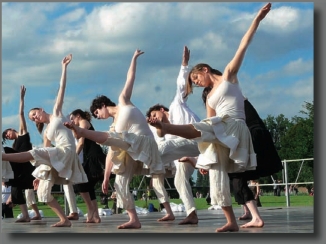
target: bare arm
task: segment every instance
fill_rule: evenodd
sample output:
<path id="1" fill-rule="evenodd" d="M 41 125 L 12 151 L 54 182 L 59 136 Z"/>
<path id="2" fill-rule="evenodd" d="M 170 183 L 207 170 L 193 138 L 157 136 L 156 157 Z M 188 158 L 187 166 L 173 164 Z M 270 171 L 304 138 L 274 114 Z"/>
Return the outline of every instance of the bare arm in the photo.
<path id="1" fill-rule="evenodd" d="M 19 135 L 23 135 L 27 133 L 27 127 L 25 118 L 24 113 L 24 98 L 26 90 L 27 89 L 23 86 L 21 86 L 20 93 L 20 101 L 19 112 L 20 124 L 19 131 Z"/>
<path id="2" fill-rule="evenodd" d="M 206 107 L 207 117 L 205 118 L 208 118 L 216 116 L 216 111 L 208 105 L 207 101 L 206 103 Z"/>
<path id="3" fill-rule="evenodd" d="M 247 49 L 258 27 L 261 20 L 263 20 L 271 8 L 271 3 L 267 3 L 264 7 L 260 9 L 257 15 L 254 19 L 252 23 L 247 31 L 243 37 L 237 50 L 234 57 L 226 67 L 223 74 L 225 80 L 229 81 L 233 83 L 237 83 L 238 81 L 236 76 L 240 68 L 245 55 Z"/>
<path id="4" fill-rule="evenodd" d="M 72 54 L 70 54 L 63 58 L 62 62 L 62 71 L 59 89 L 57 97 L 53 111 L 53 114 L 56 116 L 62 116 L 62 109 L 64 98 L 65 91 L 66 85 L 66 73 L 68 64 L 71 62 L 72 58 Z"/>
<path id="5" fill-rule="evenodd" d="M 76 148 L 76 152 L 78 156 L 81 152 L 84 146 L 85 137 L 80 137 L 79 139 L 78 137 L 78 142 Z M 89 129 L 89 125 L 87 121 L 85 120 L 81 120 L 79 123 L 79 127 L 86 129 Z"/>
<path id="6" fill-rule="evenodd" d="M 46 135 L 47 127 L 43 134 L 43 143 L 44 147 L 51 147 L 52 146 L 51 142 L 47 137 Z"/>
<path id="7" fill-rule="evenodd" d="M 145 52 L 142 51 L 137 49 L 134 54 L 131 60 L 130 66 L 127 75 L 127 77 L 125 85 L 119 97 L 119 103 L 123 105 L 131 104 L 131 101 L 130 101 L 132 93 L 135 78 L 136 70 L 136 66 L 137 62 L 136 61 L 138 57 L 139 56 Z"/>
<path id="8" fill-rule="evenodd" d="M 104 179 L 102 185 L 102 191 L 104 194 L 108 194 L 108 190 L 109 182 L 110 177 L 113 165 L 112 158 L 113 156 L 112 151 L 113 150 L 109 149 L 108 153 L 107 153 L 105 166 Z"/>

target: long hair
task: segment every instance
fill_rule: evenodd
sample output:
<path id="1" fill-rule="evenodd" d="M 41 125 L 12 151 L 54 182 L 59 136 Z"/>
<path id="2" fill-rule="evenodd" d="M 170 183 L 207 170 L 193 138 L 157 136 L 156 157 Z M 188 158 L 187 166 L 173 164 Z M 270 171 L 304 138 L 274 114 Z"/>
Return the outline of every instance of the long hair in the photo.
<path id="1" fill-rule="evenodd" d="M 195 65 L 190 71 L 188 75 L 187 82 L 186 90 L 184 98 L 188 97 L 189 94 L 193 93 L 193 83 L 191 79 L 191 74 L 197 72 L 201 72 L 204 67 L 206 67 L 210 73 L 215 74 L 221 76 L 222 74 L 223 73 L 218 70 L 213 68 L 207 64 L 203 63 L 198 63 L 200 64 Z"/>
<path id="2" fill-rule="evenodd" d="M 80 117 L 88 121 L 89 122 L 91 122 L 91 113 L 85 110 L 86 111 L 82 111 L 81 109 L 77 109 L 73 111 L 69 114 L 71 115 L 75 115 L 74 116 L 80 115 Z"/>
<path id="3" fill-rule="evenodd" d="M 36 127 L 37 129 L 40 134 L 42 133 L 44 127 L 44 123 L 36 122 L 35 121 Z M 30 109 L 30 111 L 29 112 L 33 110 L 40 110 L 40 108 L 36 108 L 38 107 Z"/>

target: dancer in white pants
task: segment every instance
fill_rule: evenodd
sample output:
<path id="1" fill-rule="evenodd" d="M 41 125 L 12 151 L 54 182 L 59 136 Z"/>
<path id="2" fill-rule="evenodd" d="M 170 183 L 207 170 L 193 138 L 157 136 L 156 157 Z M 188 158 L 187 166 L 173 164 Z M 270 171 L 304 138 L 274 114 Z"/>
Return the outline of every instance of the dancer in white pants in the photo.
<path id="1" fill-rule="evenodd" d="M 156 140 L 162 160 L 166 170 L 171 174 L 166 174 L 165 177 L 174 177 L 174 184 L 185 206 L 187 217 L 178 224 L 198 224 L 198 218 L 196 212 L 196 208 L 189 180 L 195 169 L 194 165 L 184 156 L 194 157 L 198 156 L 199 152 L 197 144 L 194 140 L 190 140 L 172 135 L 167 135 L 163 137 L 158 137 L 156 133 L 156 128 L 150 126 Z M 146 114 L 148 118 L 156 118 L 165 123 L 178 124 L 186 124 L 200 121 L 199 117 L 187 106 L 185 95 L 186 81 L 189 71 L 188 63 L 190 56 L 190 50 L 185 46 L 183 51 L 181 68 L 177 80 L 177 85 L 176 94 L 168 109 L 164 105 L 157 104 L 148 109 Z M 178 159 L 183 158 L 181 161 Z"/>
<path id="2" fill-rule="evenodd" d="M 155 179 L 157 175 L 164 174 L 165 170 L 158 151 L 153 134 L 150 129 L 143 114 L 130 100 L 136 72 L 136 59 L 145 52 L 137 49 L 133 55 L 127 75 L 125 85 L 119 97 L 119 104 L 117 105 L 105 96 L 99 96 L 94 99 L 90 108 L 90 111 L 95 118 L 102 119 L 113 118 L 114 122 L 109 131 L 102 132 L 89 130 L 75 125 L 73 122 L 63 123 L 67 128 L 72 129 L 76 138 L 84 137 L 101 144 L 111 146 L 108 155 L 107 153 L 104 179 L 102 185 L 102 190 L 104 194 L 108 193 L 109 180 L 111 172 L 116 174 L 114 185 L 117 193 L 117 203 L 118 207 L 125 209 L 129 217 L 129 221 L 118 226 L 118 229 L 138 229 L 142 227 L 135 208 L 134 198 L 129 189 L 129 183 L 134 175 L 152 175 Z M 165 191 L 164 186 L 161 192 Z"/>

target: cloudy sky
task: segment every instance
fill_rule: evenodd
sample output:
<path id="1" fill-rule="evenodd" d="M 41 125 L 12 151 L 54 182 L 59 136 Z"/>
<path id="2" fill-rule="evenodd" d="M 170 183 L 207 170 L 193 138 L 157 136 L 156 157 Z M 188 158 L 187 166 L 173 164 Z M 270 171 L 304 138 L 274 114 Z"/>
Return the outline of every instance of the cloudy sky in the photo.
<path id="1" fill-rule="evenodd" d="M 25 99 L 25 115 L 32 107 L 42 107 L 48 112 L 52 112 L 61 74 L 61 60 L 66 54 L 73 53 L 73 61 L 69 64 L 64 107 L 65 115 L 77 108 L 88 109 L 91 101 L 96 95 L 105 95 L 116 102 L 124 84 L 131 57 L 137 47 L 145 52 L 138 60 L 136 79 L 132 97 L 132 101 L 144 114 L 150 106 L 160 102 L 168 107 L 175 93 L 176 81 L 181 62 L 183 48 L 186 44 L 191 51 L 190 66 L 203 62 L 222 71 L 233 56 L 243 35 L 258 11 L 266 2 L 238 3 L 222 3 L 218 2 L 196 3 L 163 3 L 69 3 L 2 3 L 2 130 L 9 127 L 18 128 L 19 124 L 18 115 L 20 86 L 25 85 L 27 89 Z M 244 61 L 238 75 L 243 92 L 255 106 L 262 118 L 282 114 L 289 119 L 299 114 L 305 101 L 313 102 L 313 3 L 280 3 L 273 3 L 272 10 L 261 23 L 253 40 L 249 47 Z M 205 108 L 201 100 L 201 88 L 197 88 L 188 100 L 189 105 L 201 118 L 205 118 Z M 27 124 L 34 145 L 41 145 L 41 135 L 37 132 L 34 124 L 27 119 Z M 112 120 L 99 121 L 94 119 L 93 124 L 97 130 L 107 130 Z"/>

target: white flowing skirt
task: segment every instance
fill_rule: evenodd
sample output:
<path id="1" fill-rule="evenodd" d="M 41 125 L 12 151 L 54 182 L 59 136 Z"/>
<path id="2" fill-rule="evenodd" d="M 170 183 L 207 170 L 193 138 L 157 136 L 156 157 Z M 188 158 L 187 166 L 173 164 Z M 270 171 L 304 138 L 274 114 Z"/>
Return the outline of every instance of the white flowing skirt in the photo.
<path id="1" fill-rule="evenodd" d="M 80 162 L 77 154 L 73 148 L 69 147 L 56 146 L 56 147 L 35 148 L 29 151 L 33 155 L 34 160 L 30 161 L 36 168 L 32 174 L 36 178 L 44 180 L 50 180 L 54 179 L 55 184 L 66 184 L 70 183 L 75 184 L 88 182 L 88 179 Z"/>
<path id="2" fill-rule="evenodd" d="M 226 166 L 227 173 L 242 172 L 256 169 L 257 164 L 256 155 L 254 151 L 250 132 L 244 120 L 240 119 L 234 119 L 224 116 L 223 118 L 217 117 L 208 118 L 196 123 L 192 123 L 195 129 L 201 132 L 201 137 L 195 139 L 198 143 L 198 148 L 200 152 L 196 167 L 200 168 L 209 169 L 211 164 L 219 163 L 218 154 L 221 147 L 216 147 L 216 144 L 222 145 L 222 147 L 228 149 L 228 158 L 229 162 Z"/>

